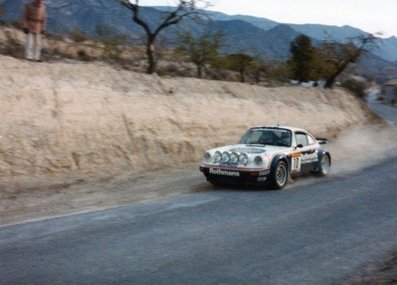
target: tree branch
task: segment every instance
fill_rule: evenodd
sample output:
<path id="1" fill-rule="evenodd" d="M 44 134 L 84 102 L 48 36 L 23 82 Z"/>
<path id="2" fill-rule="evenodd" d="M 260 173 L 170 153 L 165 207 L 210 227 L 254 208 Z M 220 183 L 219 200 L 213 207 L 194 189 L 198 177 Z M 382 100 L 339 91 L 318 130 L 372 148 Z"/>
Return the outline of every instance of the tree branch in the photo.
<path id="1" fill-rule="evenodd" d="M 194 7 L 192 7 L 193 3 L 186 3 L 186 1 L 180 1 L 180 3 L 174 11 L 170 12 L 160 25 L 157 28 L 154 33 L 154 35 L 157 35 L 163 29 L 172 25 L 178 24 L 183 18 L 190 17 L 197 14 L 198 13 Z"/>
<path id="2" fill-rule="evenodd" d="M 139 0 L 135 0 L 135 4 L 133 4 L 127 0 L 120 0 L 120 3 L 124 6 L 131 10 L 133 14 L 133 18 L 132 18 L 134 22 L 143 27 L 145 31 L 148 35 L 152 35 L 151 29 L 150 28 L 148 24 L 139 17 Z"/>
<path id="3" fill-rule="evenodd" d="M 164 13 L 166 16 L 162 19 L 161 23 L 155 28 L 153 33 L 149 25 L 150 21 L 148 21 L 140 17 L 139 11 L 140 7 L 139 0 L 118 0 L 122 5 L 132 11 L 133 16 L 132 19 L 135 23 L 141 26 L 145 31 L 147 40 L 146 45 L 149 64 L 148 73 L 153 73 L 155 70 L 155 61 L 154 56 L 155 48 L 155 42 L 156 38 L 160 32 L 164 29 L 168 27 L 179 23 L 183 19 L 187 17 L 191 17 L 193 18 L 199 15 L 204 13 L 200 11 L 197 7 L 197 2 L 201 2 L 205 3 L 207 8 L 209 6 L 208 1 L 204 0 L 179 0 L 179 4 L 175 8 L 173 11 Z"/>

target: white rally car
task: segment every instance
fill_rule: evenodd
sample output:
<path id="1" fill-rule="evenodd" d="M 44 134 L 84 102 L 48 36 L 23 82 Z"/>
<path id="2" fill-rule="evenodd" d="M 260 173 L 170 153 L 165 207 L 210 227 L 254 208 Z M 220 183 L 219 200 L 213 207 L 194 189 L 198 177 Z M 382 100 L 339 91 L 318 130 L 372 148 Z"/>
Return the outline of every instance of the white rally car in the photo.
<path id="1" fill-rule="evenodd" d="M 316 138 L 305 130 L 297 128 L 283 126 L 271 127 L 262 126 L 249 129 L 238 144 L 211 149 L 204 154 L 202 162 L 200 166 L 200 171 L 204 173 L 208 181 L 215 185 L 224 184 L 267 184 L 276 189 L 282 189 L 288 182 L 289 175 L 295 176 L 311 172 L 324 176 L 328 174 L 331 166 L 331 154 L 320 146 L 328 140 Z"/>

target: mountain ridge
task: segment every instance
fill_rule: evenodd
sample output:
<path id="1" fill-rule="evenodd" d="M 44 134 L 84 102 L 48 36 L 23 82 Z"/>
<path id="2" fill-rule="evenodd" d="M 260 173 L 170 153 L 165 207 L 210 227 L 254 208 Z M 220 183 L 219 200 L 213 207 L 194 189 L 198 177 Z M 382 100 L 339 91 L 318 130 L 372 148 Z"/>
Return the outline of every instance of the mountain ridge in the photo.
<path id="1" fill-rule="evenodd" d="M 270 58 L 277 59 L 289 57 L 289 47 L 292 39 L 302 33 L 307 35 L 315 41 L 330 40 L 344 41 L 367 33 L 359 29 L 346 25 L 341 27 L 317 24 L 285 24 L 264 18 L 244 15 L 230 15 L 220 12 L 206 10 L 213 23 L 209 23 L 209 27 L 215 27 L 217 31 L 223 32 L 228 46 L 224 50 L 228 52 L 235 52 L 243 50 Z M 116 33 L 126 34 L 133 39 L 142 39 L 143 29 L 132 21 L 130 12 L 115 1 L 95 0 L 47 0 L 48 20 L 48 32 L 58 34 L 67 34 L 76 29 L 82 30 L 89 35 L 94 35 L 97 25 L 109 25 Z M 397 37 L 392 37 L 384 39 L 379 39 L 380 45 L 372 52 L 379 57 L 390 62 L 397 61 Z M 11 22 L 20 20 L 25 0 L 0 0 L 0 4 L 5 8 L 5 20 Z M 198 35 L 203 29 L 191 21 L 182 25 L 173 26 L 166 30 L 160 35 L 172 44 L 177 38 L 177 31 L 189 30 Z M 158 24 L 162 11 L 173 9 L 168 6 L 141 7 L 141 16 L 147 20 L 152 27 Z"/>

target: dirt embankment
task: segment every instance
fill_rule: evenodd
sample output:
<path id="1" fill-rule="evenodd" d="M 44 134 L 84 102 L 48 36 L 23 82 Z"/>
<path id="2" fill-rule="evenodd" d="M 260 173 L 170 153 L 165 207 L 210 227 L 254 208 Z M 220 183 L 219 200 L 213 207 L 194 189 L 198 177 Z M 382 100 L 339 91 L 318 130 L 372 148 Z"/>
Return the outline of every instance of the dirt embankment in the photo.
<path id="1" fill-rule="evenodd" d="M 328 136 L 348 126 L 369 120 L 369 116 L 363 104 L 342 90 L 325 91 L 316 89 L 292 88 L 266 88 L 243 84 L 191 79 L 164 79 L 158 77 L 118 70 L 96 63 L 85 64 L 81 63 L 32 63 L 7 57 L 0 57 L 0 154 L 0 177 L 68 173 L 87 173 L 100 176 L 111 172 L 130 171 L 135 172 L 170 167 L 181 167 L 186 163 L 198 161 L 204 150 L 214 146 L 234 142 L 249 126 L 278 123 L 306 128 L 317 135 Z"/>

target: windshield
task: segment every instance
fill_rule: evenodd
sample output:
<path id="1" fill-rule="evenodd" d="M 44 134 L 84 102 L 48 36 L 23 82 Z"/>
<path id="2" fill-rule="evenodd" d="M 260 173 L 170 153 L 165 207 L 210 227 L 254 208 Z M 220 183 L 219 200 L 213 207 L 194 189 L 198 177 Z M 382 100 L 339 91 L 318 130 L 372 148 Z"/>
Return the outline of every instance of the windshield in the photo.
<path id="1" fill-rule="evenodd" d="M 241 139 L 239 143 L 242 144 L 252 144 L 269 145 L 291 147 L 291 131 L 286 129 L 270 128 L 265 128 L 263 129 L 252 129 L 247 132 Z"/>

